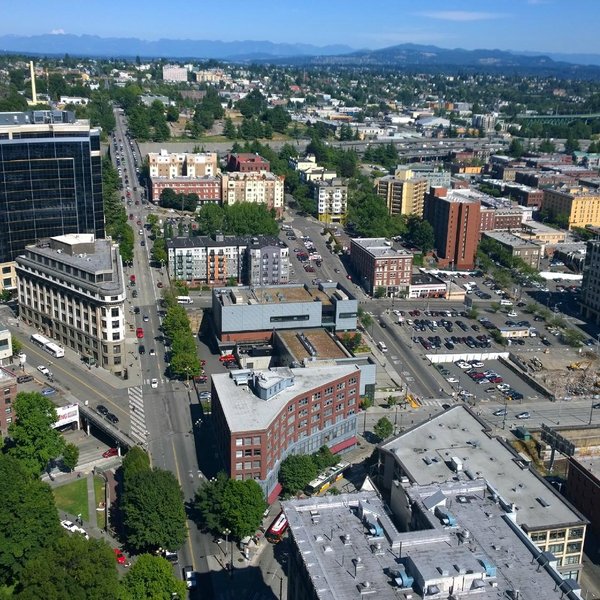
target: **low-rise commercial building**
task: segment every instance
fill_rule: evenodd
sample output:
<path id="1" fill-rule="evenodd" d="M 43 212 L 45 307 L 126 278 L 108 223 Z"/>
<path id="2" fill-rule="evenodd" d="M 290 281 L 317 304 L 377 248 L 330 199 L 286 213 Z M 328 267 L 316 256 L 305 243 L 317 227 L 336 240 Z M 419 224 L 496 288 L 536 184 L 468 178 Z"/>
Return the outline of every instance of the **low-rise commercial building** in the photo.
<path id="1" fill-rule="evenodd" d="M 533 241 L 528 240 L 508 232 L 500 231 L 489 231 L 483 233 L 483 237 L 493 240 L 499 244 L 514 257 L 522 260 L 528 265 L 535 269 L 539 269 L 540 260 L 542 256 L 543 250 L 541 245 Z"/>
<path id="2" fill-rule="evenodd" d="M 282 461 L 290 454 L 312 454 L 325 444 L 334 454 L 355 446 L 357 429 L 356 414 L 359 409 L 360 370 L 357 365 L 350 365 L 294 369 L 283 367 L 257 371 L 245 369 L 212 376 L 212 410 L 216 439 L 230 477 L 239 480 L 254 479 L 261 485 L 268 500 L 272 502 L 280 491 L 278 472 Z"/>
<path id="3" fill-rule="evenodd" d="M 507 514 L 506 522 L 511 522 L 518 526 L 515 531 L 518 535 L 521 530 L 540 551 L 551 553 L 561 578 L 578 580 L 582 569 L 583 548 L 588 520 L 541 477 L 505 442 L 492 436 L 487 425 L 465 406 L 456 406 L 411 429 L 381 447 L 381 488 L 389 499 L 393 511 L 403 516 L 406 523 L 413 523 L 412 505 L 409 494 L 413 486 L 428 486 L 433 489 L 446 483 L 452 483 L 466 495 L 472 495 L 471 486 L 481 485 L 480 480 L 485 484 L 485 497 L 491 497 Z M 461 502 L 455 502 L 447 510 L 453 514 L 460 509 Z M 446 492 L 442 492 L 437 499 L 445 504 Z M 500 539 L 494 536 L 494 543 Z"/>
<path id="4" fill-rule="evenodd" d="M 295 284 L 276 286 L 213 288 L 212 305 L 215 333 L 221 346 L 232 347 L 238 342 L 248 341 L 261 342 L 271 340 L 274 331 L 279 330 L 303 328 L 319 328 L 323 327 L 336 332 L 355 331 L 357 322 L 358 301 L 339 285 L 332 283 L 311 287 Z"/>
<path id="5" fill-rule="evenodd" d="M 312 182 L 313 196 L 316 204 L 318 217 L 319 221 L 327 224 L 334 223 L 338 224 L 345 222 L 347 213 L 348 187 L 345 181 L 341 179 L 333 179 L 326 181 L 316 181 Z"/>
<path id="6" fill-rule="evenodd" d="M 70 234 L 39 241 L 37 245 L 28 246 L 24 255 L 17 257 L 19 315 L 22 320 L 58 342 L 73 349 L 85 359 L 93 360 L 106 369 L 118 376 L 125 376 L 125 314 L 124 307 L 126 296 L 124 274 L 118 245 L 107 239 L 96 239 L 93 234 Z"/>
<path id="7" fill-rule="evenodd" d="M 395 248 L 392 242 L 383 238 L 352 238 L 351 243 L 350 256 L 352 268 L 355 272 L 357 279 L 356 283 L 363 286 L 366 291 L 371 294 L 375 293 L 378 288 L 384 288 L 386 296 L 395 296 L 398 292 L 406 290 L 411 281 L 413 257 L 412 253 L 403 248 Z"/>
<path id="8" fill-rule="evenodd" d="M 9 364 L 12 360 L 13 353 L 12 340 L 12 336 L 9 329 L 0 323 L 0 365 L 5 365 Z"/>
<path id="9" fill-rule="evenodd" d="M 284 207 L 284 177 L 266 171 L 262 172 L 232 172 L 222 175 L 222 200 L 224 205 L 231 205 L 243 202 L 264 204 L 268 210 L 274 209 L 278 217 L 282 215 Z"/>
<path id="10" fill-rule="evenodd" d="M 540 552 L 522 533 L 505 506 L 494 500 L 494 493 L 479 479 L 465 484 L 437 483 L 427 486 L 404 487 L 399 481 L 396 485 L 404 502 L 403 506 L 386 506 L 376 492 L 366 490 L 351 494 L 288 500 L 282 503 L 290 531 L 290 554 L 288 562 L 287 600 L 323 599 L 328 600 L 373 597 L 389 600 L 496 598 L 509 597 L 515 600 L 538 598 L 578 600 L 580 588 L 575 582 L 563 580 L 557 570 L 557 562 L 551 554 Z"/>
<path id="11" fill-rule="evenodd" d="M 224 285 L 232 279 L 237 283 L 244 283 L 248 285 L 276 285 L 289 283 L 289 248 L 277 238 L 265 236 L 245 237 L 225 236 L 217 233 L 213 238 L 203 236 L 174 238 L 167 241 L 168 267 L 170 279 L 184 281 L 190 284 Z"/>
<path id="12" fill-rule="evenodd" d="M 290 167 L 299 172 L 302 182 L 307 183 L 318 181 L 329 181 L 337 178 L 337 172 L 333 169 L 327 169 L 318 165 L 314 155 L 307 155 L 306 157 L 300 158 L 290 159 L 289 162 Z"/>
<path id="13" fill-rule="evenodd" d="M 13 291 L 17 289 L 17 285 L 16 264 L 13 260 L 9 262 L 3 263 L 0 264 L 0 293 L 6 291 Z"/>

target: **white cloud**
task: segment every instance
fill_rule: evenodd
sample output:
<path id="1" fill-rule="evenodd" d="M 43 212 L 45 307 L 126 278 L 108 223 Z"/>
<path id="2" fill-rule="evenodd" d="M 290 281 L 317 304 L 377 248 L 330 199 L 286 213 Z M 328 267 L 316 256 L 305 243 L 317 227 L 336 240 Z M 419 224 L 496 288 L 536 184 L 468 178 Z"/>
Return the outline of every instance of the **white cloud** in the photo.
<path id="1" fill-rule="evenodd" d="M 61 28 L 57 28 L 59 29 L 55 29 L 51 30 L 50 34 L 55 35 L 61 35 L 65 34 L 65 30 Z"/>
<path id="2" fill-rule="evenodd" d="M 424 12 L 416 13 L 420 16 L 433 19 L 449 21 L 466 22 L 474 21 L 491 20 L 504 18 L 508 15 L 498 13 L 467 11 L 428 11 Z"/>

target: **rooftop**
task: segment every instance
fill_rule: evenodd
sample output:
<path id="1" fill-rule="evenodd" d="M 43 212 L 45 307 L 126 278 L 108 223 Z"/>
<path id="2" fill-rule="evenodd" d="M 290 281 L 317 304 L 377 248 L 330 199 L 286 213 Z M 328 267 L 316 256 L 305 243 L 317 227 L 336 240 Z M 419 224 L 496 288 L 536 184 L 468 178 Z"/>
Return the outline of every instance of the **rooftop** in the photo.
<path id="1" fill-rule="evenodd" d="M 309 287 L 301 284 L 291 284 L 275 286 L 243 286 L 213 289 L 213 293 L 223 306 L 254 304 L 278 304 L 303 302 L 308 303 L 319 301 L 324 305 L 332 305 L 332 297 L 336 297 L 340 300 L 355 300 L 339 285 L 327 283 Z"/>
<path id="2" fill-rule="evenodd" d="M 239 247 L 246 247 L 252 245 L 258 245 L 262 247 L 271 246 L 276 246 L 281 247 L 286 245 L 278 238 L 273 236 L 256 236 L 248 237 L 226 236 L 215 238 L 207 236 L 196 236 L 192 237 L 178 237 L 167 240 L 167 248 L 172 248 L 176 249 L 183 248 L 201 248 L 206 247 L 210 248 Z"/>
<path id="3" fill-rule="evenodd" d="M 8 385 L 16 383 L 16 375 L 12 372 L 7 369 L 0 367 L 0 382 L 4 385 Z"/>
<path id="4" fill-rule="evenodd" d="M 306 330 L 282 330 L 277 332 L 277 335 L 285 345 L 294 360 L 300 363 L 304 360 L 313 358 L 320 359 L 337 359 L 346 358 L 348 355 L 329 333 L 323 329 L 308 329 Z"/>
<path id="5" fill-rule="evenodd" d="M 467 481 L 471 478 L 484 478 L 506 502 L 515 504 L 517 512 L 516 522 L 528 531 L 560 526 L 585 521 L 584 517 L 557 495 L 552 487 L 527 468 L 513 451 L 499 439 L 491 436 L 486 425 L 464 406 L 456 406 L 405 432 L 382 447 L 387 451 L 393 453 L 409 480 L 420 485 L 439 484 L 457 478 L 457 473 L 450 467 L 450 457 L 457 456 L 463 461 L 464 471 L 460 479 Z M 546 507 L 540 500 L 544 500 Z"/>
<path id="6" fill-rule="evenodd" d="M 352 243 L 362 248 L 374 257 L 377 258 L 395 258 L 393 257 L 403 258 L 412 257 L 412 253 L 405 249 L 393 247 L 393 243 L 385 238 L 353 238 Z"/>
<path id="7" fill-rule="evenodd" d="M 212 376 L 212 382 L 213 388 L 218 397 L 229 428 L 232 433 L 245 431 L 260 430 L 266 429 L 285 407 L 289 401 L 304 393 L 324 385 L 329 382 L 358 371 L 358 366 L 350 365 L 291 369 L 287 368 L 256 371 L 252 373 L 259 376 L 261 380 L 269 383 L 274 379 L 291 376 L 292 382 L 290 386 L 284 388 L 278 393 L 266 400 L 259 398 L 249 385 L 238 385 L 234 378 L 239 372 L 234 371 L 222 374 L 216 374 Z"/>
<path id="8" fill-rule="evenodd" d="M 504 511 L 491 498 L 482 482 L 473 482 L 473 491 L 433 488 L 412 491 L 412 496 L 432 523 L 432 528 L 401 533 L 393 525 L 379 496 L 371 491 L 282 502 L 289 524 L 293 542 L 320 600 L 347 600 L 368 594 L 380 599 L 468 597 L 489 600 L 512 596 L 516 588 L 521 600 L 557 599 L 564 597 L 556 584 L 562 580 L 544 556 L 539 569 L 535 559 L 541 554 L 511 522 Z M 442 523 L 434 509 L 425 509 L 425 503 L 445 505 L 446 498 L 452 501 L 452 512 L 457 522 L 454 527 Z"/>
<path id="9" fill-rule="evenodd" d="M 483 232 L 485 236 L 506 245 L 517 247 L 529 247 L 541 249 L 540 245 L 534 241 L 523 238 L 509 232 L 501 231 L 486 231 Z"/>

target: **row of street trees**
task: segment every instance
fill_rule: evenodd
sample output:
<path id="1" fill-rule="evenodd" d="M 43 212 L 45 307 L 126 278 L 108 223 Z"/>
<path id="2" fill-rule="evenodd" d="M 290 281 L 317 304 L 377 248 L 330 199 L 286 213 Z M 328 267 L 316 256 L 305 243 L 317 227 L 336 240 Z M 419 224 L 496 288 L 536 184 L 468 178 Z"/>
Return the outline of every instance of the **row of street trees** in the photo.
<path id="1" fill-rule="evenodd" d="M 195 338 L 190 326 L 190 322 L 185 308 L 177 303 L 175 290 L 167 290 L 164 294 L 164 301 L 167 310 L 162 326 L 163 332 L 168 339 L 171 347 L 169 370 L 171 376 L 179 378 L 191 378 L 199 375 L 201 371 L 201 365 L 197 353 Z"/>
<path id="2" fill-rule="evenodd" d="M 197 226 L 196 235 L 213 235 L 217 231 L 227 235 L 245 236 L 250 235 L 277 235 L 279 228 L 273 212 L 267 209 L 264 204 L 241 203 L 231 205 L 205 204 L 200 210 L 196 218 Z"/>

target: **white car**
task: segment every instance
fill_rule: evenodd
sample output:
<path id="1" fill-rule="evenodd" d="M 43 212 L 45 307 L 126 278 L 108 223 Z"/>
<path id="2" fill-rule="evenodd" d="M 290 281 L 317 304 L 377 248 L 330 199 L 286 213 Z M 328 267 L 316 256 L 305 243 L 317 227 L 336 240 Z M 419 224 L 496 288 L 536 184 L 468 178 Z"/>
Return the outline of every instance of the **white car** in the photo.
<path id="1" fill-rule="evenodd" d="M 191 589 L 195 589 L 197 584 L 196 574 L 193 570 L 191 566 L 186 566 L 183 570 L 187 588 Z"/>
<path id="2" fill-rule="evenodd" d="M 151 388 L 157 388 L 158 386 L 158 380 L 155 378 L 154 377 L 151 381 Z"/>
<path id="3" fill-rule="evenodd" d="M 41 365 L 37 367 L 37 370 L 41 373 L 46 376 L 50 375 L 50 371 L 46 366 L 42 365 Z"/>
<path id="4" fill-rule="evenodd" d="M 76 524 L 69 520 L 62 520 L 61 522 L 61 526 L 68 531 L 72 532 L 78 527 Z"/>
<path id="5" fill-rule="evenodd" d="M 449 383 L 458 383 L 459 381 L 456 377 L 450 376 L 451 377 L 447 377 L 446 380 Z"/>

